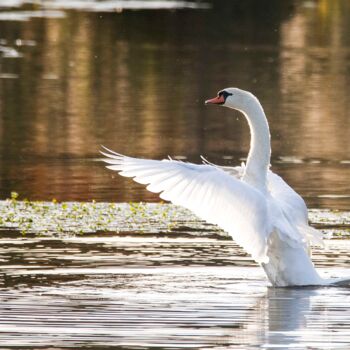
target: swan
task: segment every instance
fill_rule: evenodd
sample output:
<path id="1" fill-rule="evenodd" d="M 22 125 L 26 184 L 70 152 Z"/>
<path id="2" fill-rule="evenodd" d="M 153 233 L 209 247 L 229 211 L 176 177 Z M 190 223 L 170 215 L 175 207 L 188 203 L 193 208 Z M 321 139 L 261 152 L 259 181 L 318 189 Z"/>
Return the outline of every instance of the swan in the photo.
<path id="1" fill-rule="evenodd" d="M 159 193 L 161 198 L 188 209 L 209 223 L 217 225 L 230 234 L 235 242 L 241 246 L 264 270 L 270 283 L 275 287 L 325 285 L 341 282 L 343 280 L 323 279 L 317 272 L 310 258 L 310 245 L 314 243 L 322 245 L 322 234 L 308 224 L 308 210 L 303 199 L 279 176 L 270 170 L 270 161 L 271 153 L 269 125 L 263 109 L 259 101 L 252 93 L 236 88 L 226 88 L 218 92 L 217 96 L 204 102 L 208 105 L 219 105 L 240 111 L 245 117 L 249 125 L 251 137 L 249 154 L 246 163 L 235 167 L 218 166 L 203 159 L 203 164 L 194 164 L 171 159 L 155 160 L 134 158 L 122 155 L 106 148 L 101 153 L 106 157 L 102 160 L 110 165 L 106 167 L 117 172 L 122 176 L 131 177 L 138 183 L 147 185 L 149 191 Z"/>

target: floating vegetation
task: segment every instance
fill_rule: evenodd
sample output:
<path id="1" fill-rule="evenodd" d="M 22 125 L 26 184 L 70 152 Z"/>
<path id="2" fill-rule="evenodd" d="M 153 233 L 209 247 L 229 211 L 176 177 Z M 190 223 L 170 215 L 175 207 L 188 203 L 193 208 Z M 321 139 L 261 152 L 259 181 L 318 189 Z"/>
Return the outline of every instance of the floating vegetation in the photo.
<path id="1" fill-rule="evenodd" d="M 328 210 L 324 209 L 322 210 L 314 209 L 310 209 L 309 212 L 310 218 L 314 224 L 329 225 L 333 225 L 340 226 L 344 225 L 346 226 L 350 226 L 350 213 L 348 212 L 341 211 L 335 210 Z"/>
<path id="2" fill-rule="evenodd" d="M 214 231 L 220 232 L 217 228 L 201 221 L 189 211 L 176 206 L 164 203 L 120 203 L 86 202 L 58 202 L 54 198 L 51 202 L 41 201 L 18 200 L 18 193 L 12 191 L 11 198 L 0 202 L 0 230 L 18 230 L 24 235 L 30 233 L 38 235 L 77 234 L 96 234 L 100 233 L 119 234 L 129 234 L 133 233 L 142 234 L 161 234 L 172 232 L 177 234 L 186 232 L 190 234 L 192 230 Z"/>
<path id="3" fill-rule="evenodd" d="M 322 210 L 315 209 L 311 209 L 309 212 L 309 216 L 312 223 L 315 227 L 321 230 L 324 234 L 325 238 L 350 238 L 350 213 L 343 211 L 322 209 Z"/>
<path id="4" fill-rule="evenodd" d="M 43 236 L 64 235 L 109 234 L 127 235 L 134 234 L 164 235 L 169 234 L 176 236 L 183 235 L 187 236 L 199 231 L 205 237 L 213 237 L 227 239 L 228 235 L 214 225 L 210 225 L 202 221 L 186 209 L 167 203 L 125 203 L 85 202 L 59 202 L 54 199 L 50 202 L 40 201 L 19 200 L 19 194 L 13 191 L 9 199 L 0 201 L 0 230 L 4 231 L 19 232 L 23 235 L 30 234 Z M 348 238 L 350 234 L 350 214 L 346 212 L 323 210 L 310 210 L 310 218 L 312 225 L 322 230 L 326 238 Z"/>

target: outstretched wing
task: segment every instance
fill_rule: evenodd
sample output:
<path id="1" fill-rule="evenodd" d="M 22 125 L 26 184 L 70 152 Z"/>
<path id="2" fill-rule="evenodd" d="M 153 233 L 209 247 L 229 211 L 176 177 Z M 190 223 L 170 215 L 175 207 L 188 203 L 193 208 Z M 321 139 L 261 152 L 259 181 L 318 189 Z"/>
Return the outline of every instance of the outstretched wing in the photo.
<path id="1" fill-rule="evenodd" d="M 160 161 L 127 157 L 106 149 L 107 152 L 100 152 L 108 158 L 103 159 L 106 163 L 110 164 L 107 168 L 118 171 L 120 175 L 133 178 L 136 182 L 148 185 L 147 189 L 152 192 L 159 193 L 161 198 L 182 206 L 190 210 L 209 223 L 216 224 L 229 233 L 237 243 L 243 247 L 258 262 L 267 262 L 267 238 L 271 231 L 266 200 L 261 193 L 249 185 L 236 179 L 217 167 L 207 164 L 198 165 L 167 159 Z"/>
<path id="2" fill-rule="evenodd" d="M 270 193 L 274 204 L 270 206 L 270 212 L 271 224 L 279 230 L 283 236 L 283 234 L 287 236 L 291 239 L 298 242 L 303 241 L 308 245 L 312 243 L 322 246 L 324 244 L 322 240 L 322 233 L 308 225 L 308 213 L 306 205 L 301 196 L 296 192 L 278 175 L 269 170 L 267 175 L 268 187 Z M 203 156 L 202 158 L 205 164 L 209 164 L 218 168 L 224 171 L 235 178 L 241 178 L 244 172 L 244 165 L 232 167 L 228 166 L 221 166 L 208 162 Z"/>
<path id="3" fill-rule="evenodd" d="M 284 216 L 291 225 L 295 226 L 301 237 L 308 245 L 312 243 L 320 245 L 324 244 L 322 240 L 322 233 L 310 226 L 308 222 L 308 212 L 306 204 L 300 195 L 296 192 L 278 175 L 269 170 L 268 175 L 268 186 L 272 197 L 282 211 Z"/>

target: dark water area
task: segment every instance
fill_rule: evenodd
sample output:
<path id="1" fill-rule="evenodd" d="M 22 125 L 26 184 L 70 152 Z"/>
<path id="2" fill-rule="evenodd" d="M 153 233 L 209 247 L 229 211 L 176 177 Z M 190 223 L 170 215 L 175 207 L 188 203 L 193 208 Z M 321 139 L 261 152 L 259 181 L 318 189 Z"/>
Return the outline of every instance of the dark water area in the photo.
<path id="1" fill-rule="evenodd" d="M 349 115 L 350 77 L 350 5 L 348 1 L 246 1 L 160 2 L 160 7 L 172 5 L 173 9 L 122 10 L 121 6 L 103 7 L 104 2 L 90 1 L 90 5 L 74 7 L 70 1 L 42 2 L 5 1 L 0 8 L 0 197 L 6 199 L 11 191 L 18 191 L 23 198 L 38 199 L 118 201 L 157 201 L 158 197 L 107 170 L 98 161 L 100 144 L 128 155 L 160 159 L 168 155 L 196 162 L 200 161 L 199 154 L 218 164 L 238 164 L 246 157 L 249 145 L 249 131 L 245 120 L 239 113 L 224 109 L 204 106 L 203 101 L 224 87 L 235 86 L 252 91 L 262 102 L 269 120 L 272 134 L 273 170 L 282 175 L 306 200 L 310 207 L 350 210 L 350 120 Z M 137 6 L 149 7 L 151 2 L 140 1 Z"/>

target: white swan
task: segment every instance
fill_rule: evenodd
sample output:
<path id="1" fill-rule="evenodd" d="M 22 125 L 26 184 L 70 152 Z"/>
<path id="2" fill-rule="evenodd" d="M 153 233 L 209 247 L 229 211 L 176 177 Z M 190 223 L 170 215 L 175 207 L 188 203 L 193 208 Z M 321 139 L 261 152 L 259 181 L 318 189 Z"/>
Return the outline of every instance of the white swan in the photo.
<path id="1" fill-rule="evenodd" d="M 229 233 L 235 241 L 247 251 L 264 269 L 268 278 L 273 286 L 325 285 L 335 281 L 321 279 L 316 270 L 308 254 L 310 242 L 322 243 L 322 235 L 308 224 L 307 208 L 302 198 L 280 177 L 269 170 L 271 149 L 269 126 L 263 109 L 257 98 L 249 92 L 234 88 L 226 88 L 218 93 L 217 97 L 206 101 L 206 104 L 216 104 L 239 110 L 246 118 L 249 124 L 251 135 L 250 149 L 246 165 L 234 167 L 222 167 L 206 162 L 200 165 L 167 159 L 161 161 L 127 157 L 106 149 L 104 161 L 110 164 L 107 168 L 117 171 L 123 176 L 132 177 L 136 182 L 147 185 L 149 191 L 159 193 L 161 198 L 189 209 L 209 223 L 216 224 Z"/>

